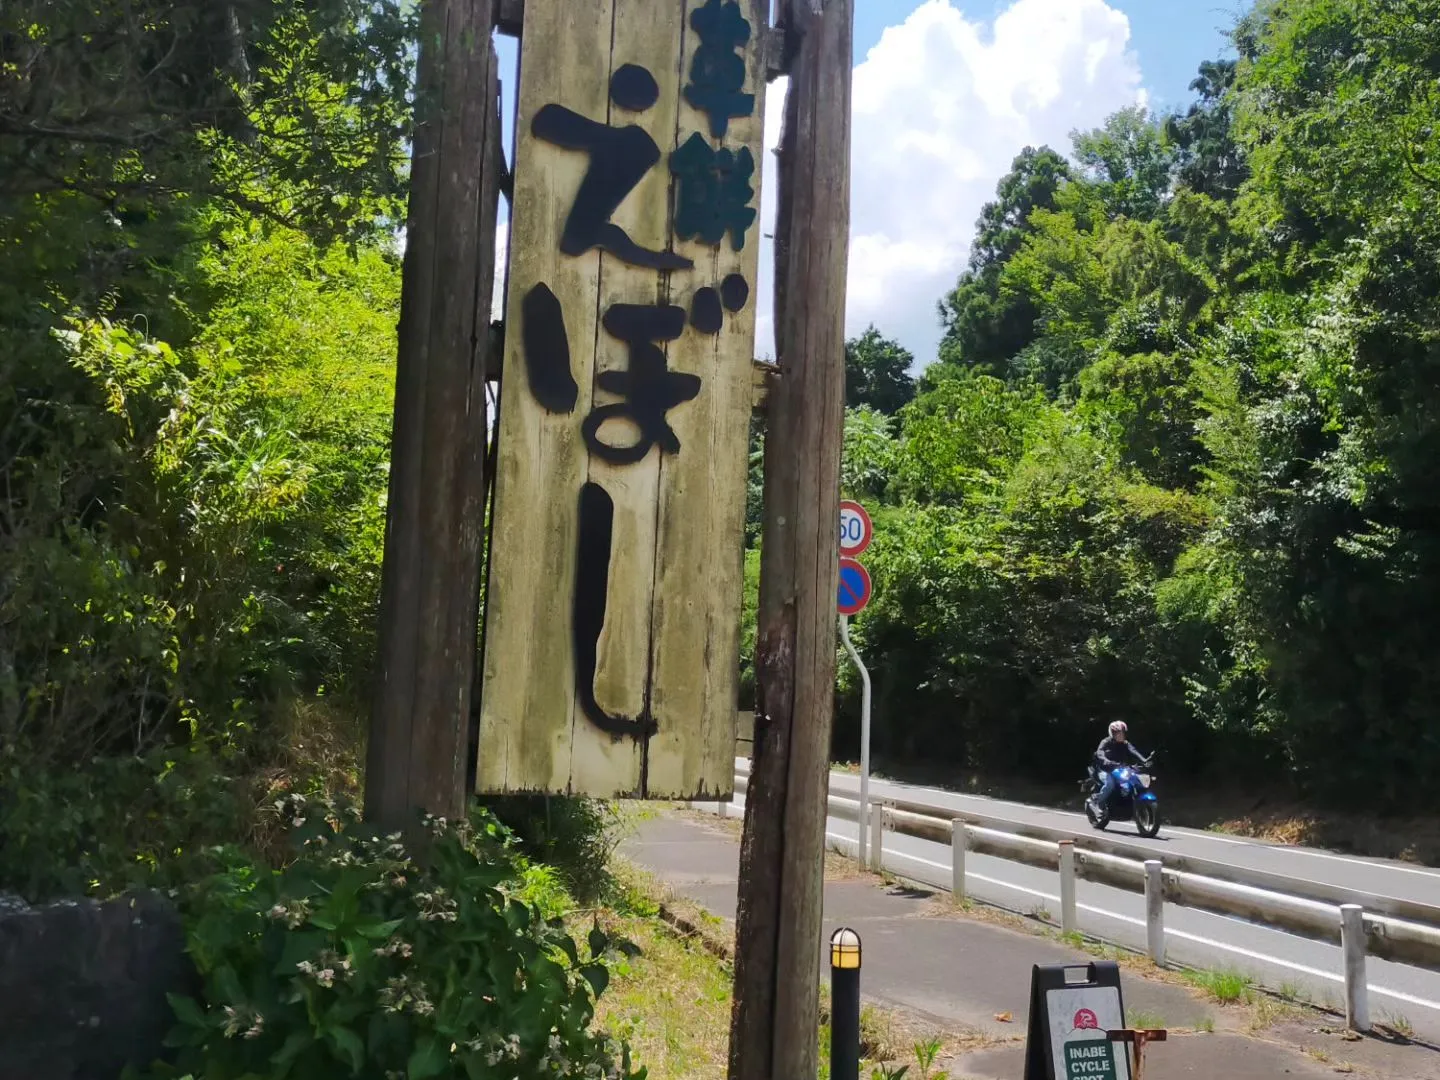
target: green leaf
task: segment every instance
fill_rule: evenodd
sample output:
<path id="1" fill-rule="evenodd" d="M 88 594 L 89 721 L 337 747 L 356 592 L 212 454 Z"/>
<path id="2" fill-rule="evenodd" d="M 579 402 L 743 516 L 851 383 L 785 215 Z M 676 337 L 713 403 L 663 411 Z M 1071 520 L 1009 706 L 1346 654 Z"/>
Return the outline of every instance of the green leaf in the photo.
<path id="1" fill-rule="evenodd" d="M 558 937 L 558 946 L 565 954 L 573 966 L 578 966 L 580 962 L 578 947 L 573 939 L 567 933 Z"/>
<path id="2" fill-rule="evenodd" d="M 333 1027 L 326 1030 L 326 1035 L 335 1045 L 340 1054 L 348 1060 L 353 1074 L 358 1074 L 363 1066 L 365 1057 L 365 1050 L 363 1042 L 356 1033 L 345 1027 Z"/>
<path id="3" fill-rule="evenodd" d="M 604 954 L 608 948 L 610 942 L 609 938 L 599 926 L 597 920 L 588 936 L 588 942 L 593 958 L 598 958 Z"/>
<path id="4" fill-rule="evenodd" d="M 448 1061 L 448 1051 L 438 1036 L 432 1034 L 423 1038 L 410 1057 L 407 1067 L 408 1080 L 427 1080 L 442 1073 Z"/>
<path id="5" fill-rule="evenodd" d="M 608 985 L 610 977 L 608 969 L 602 964 L 594 963 L 581 968 L 580 973 L 590 985 L 597 999 L 603 994 Z"/>
<path id="6" fill-rule="evenodd" d="M 355 932 L 367 938 L 377 940 L 388 938 L 406 921 L 402 918 L 384 922 L 361 923 L 355 927 Z"/>
<path id="7" fill-rule="evenodd" d="M 292 1032 L 279 1050 L 270 1059 L 271 1063 L 282 1068 L 288 1066 L 301 1053 L 314 1043 L 314 1035 L 308 1030 L 303 1029 Z"/>
<path id="8" fill-rule="evenodd" d="M 194 1027 L 204 1028 L 208 1026 L 206 1014 L 200 1006 L 192 999 L 186 996 L 167 992 L 166 997 L 177 1018 L 182 1024 Z"/>

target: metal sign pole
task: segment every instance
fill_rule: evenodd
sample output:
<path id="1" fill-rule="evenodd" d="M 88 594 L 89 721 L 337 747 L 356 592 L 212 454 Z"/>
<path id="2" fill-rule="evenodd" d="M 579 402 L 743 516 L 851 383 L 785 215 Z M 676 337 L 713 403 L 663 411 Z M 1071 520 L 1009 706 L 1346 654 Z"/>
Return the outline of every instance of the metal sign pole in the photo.
<path id="1" fill-rule="evenodd" d="M 871 682 L 869 673 L 850 639 L 847 616 L 841 616 L 839 621 L 841 639 L 845 649 L 860 674 L 862 683 L 861 748 L 859 802 L 858 859 L 862 867 L 868 866 L 867 853 L 868 831 L 868 799 L 870 760 L 871 720 Z"/>

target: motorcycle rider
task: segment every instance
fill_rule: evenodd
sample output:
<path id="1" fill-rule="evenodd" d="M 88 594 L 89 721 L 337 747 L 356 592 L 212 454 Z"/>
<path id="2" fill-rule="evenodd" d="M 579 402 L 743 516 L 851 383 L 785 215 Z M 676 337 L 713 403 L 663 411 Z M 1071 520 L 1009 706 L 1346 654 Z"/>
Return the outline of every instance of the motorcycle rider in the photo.
<path id="1" fill-rule="evenodd" d="M 1105 807 L 1116 786 L 1113 770 L 1134 763 L 1143 764 L 1148 760 L 1128 739 L 1128 727 L 1124 721 L 1116 720 L 1109 725 L 1108 734 L 1100 743 L 1091 762 L 1102 782 L 1101 789 L 1090 801 L 1097 811 Z"/>

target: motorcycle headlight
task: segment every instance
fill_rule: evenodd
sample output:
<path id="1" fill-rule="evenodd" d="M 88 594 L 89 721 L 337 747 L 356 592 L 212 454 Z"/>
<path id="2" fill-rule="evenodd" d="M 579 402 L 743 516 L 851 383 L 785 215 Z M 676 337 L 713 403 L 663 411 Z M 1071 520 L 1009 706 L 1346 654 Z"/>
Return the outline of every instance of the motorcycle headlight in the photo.
<path id="1" fill-rule="evenodd" d="M 1151 777 L 1147 774 L 1140 774 L 1140 782 L 1143 787 L 1148 789 L 1151 784 Z"/>

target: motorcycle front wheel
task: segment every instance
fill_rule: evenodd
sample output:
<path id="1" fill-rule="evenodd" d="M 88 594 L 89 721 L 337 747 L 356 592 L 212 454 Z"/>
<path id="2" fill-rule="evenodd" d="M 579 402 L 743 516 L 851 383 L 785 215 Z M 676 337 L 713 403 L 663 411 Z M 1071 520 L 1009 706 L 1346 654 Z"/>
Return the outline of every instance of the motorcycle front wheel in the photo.
<path id="1" fill-rule="evenodd" d="M 1160 816 L 1157 803 L 1150 801 L 1142 801 L 1135 804 L 1134 815 L 1137 831 L 1142 837 L 1153 838 L 1157 835 L 1160 827 Z"/>
<path id="2" fill-rule="evenodd" d="M 1090 825 L 1097 830 L 1104 830 L 1108 824 L 1110 815 L 1108 808 L 1097 810 L 1091 801 L 1087 800 L 1085 806 L 1085 812 Z"/>

